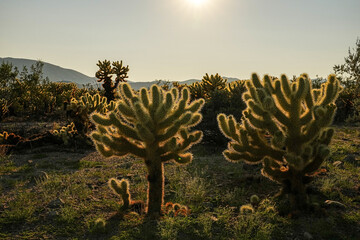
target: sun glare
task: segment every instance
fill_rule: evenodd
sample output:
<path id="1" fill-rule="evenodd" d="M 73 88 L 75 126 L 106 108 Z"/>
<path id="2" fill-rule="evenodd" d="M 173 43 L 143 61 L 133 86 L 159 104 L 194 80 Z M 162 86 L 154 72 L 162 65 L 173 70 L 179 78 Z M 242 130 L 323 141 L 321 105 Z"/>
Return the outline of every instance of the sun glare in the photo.
<path id="1" fill-rule="evenodd" d="M 206 0 L 188 0 L 189 2 L 190 3 L 196 6 L 200 6 L 206 3 L 208 1 Z"/>

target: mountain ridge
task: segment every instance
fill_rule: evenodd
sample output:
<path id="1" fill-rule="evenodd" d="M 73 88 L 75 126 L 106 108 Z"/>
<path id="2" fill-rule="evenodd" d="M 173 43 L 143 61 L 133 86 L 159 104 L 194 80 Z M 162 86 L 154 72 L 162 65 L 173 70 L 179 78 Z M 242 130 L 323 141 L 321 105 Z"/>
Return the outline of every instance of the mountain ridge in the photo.
<path id="1" fill-rule="evenodd" d="M 47 62 L 42 61 L 40 62 L 44 63 L 43 70 L 43 76 L 48 77 L 50 81 L 55 82 L 72 82 L 76 83 L 80 87 L 83 85 L 90 84 L 94 86 L 100 85 L 102 84 L 97 82 L 97 78 L 88 76 L 75 70 L 61 67 Z M 6 57 L 2 58 L 0 56 L 0 64 L 4 62 L 10 63 L 15 67 L 17 67 L 19 71 L 23 71 L 22 70 L 25 65 L 29 70 L 31 65 L 35 64 L 38 60 L 19 58 Z M 137 90 L 143 87 L 148 88 L 152 85 L 159 82 L 157 79 L 153 81 L 142 82 L 136 81 L 128 81 L 133 89 Z M 183 84 L 187 84 L 189 85 L 195 82 L 200 82 L 200 79 L 187 79 L 189 80 L 179 81 L 179 83 Z M 222 77 L 227 79 L 229 83 L 230 82 L 236 81 L 241 79 L 236 78 Z"/>

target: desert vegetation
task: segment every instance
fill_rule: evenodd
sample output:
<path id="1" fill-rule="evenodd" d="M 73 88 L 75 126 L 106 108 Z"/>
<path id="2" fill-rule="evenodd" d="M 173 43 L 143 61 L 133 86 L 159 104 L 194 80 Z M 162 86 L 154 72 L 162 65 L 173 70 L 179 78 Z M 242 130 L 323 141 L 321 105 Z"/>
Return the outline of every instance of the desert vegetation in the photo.
<path id="1" fill-rule="evenodd" d="M 126 80 L 131 70 L 121 62 L 99 61 L 96 75 L 103 88 L 86 86 L 79 88 L 76 84 L 51 82 L 42 76 L 42 62 L 20 72 L 9 63 L 1 63 L 0 71 L 0 238 L 5 239 L 314 239 L 360 239 L 360 86 L 359 65 L 360 41 L 357 40 L 355 49 L 349 51 L 344 64 L 334 66 L 334 72 L 326 79 L 320 78 L 313 80 L 306 74 L 290 79 L 284 75 L 277 77 L 265 75 L 262 79 L 255 73 L 249 79 L 229 83 L 219 74 L 205 74 L 201 81 L 190 85 L 175 83 L 158 84 L 135 91 Z"/>

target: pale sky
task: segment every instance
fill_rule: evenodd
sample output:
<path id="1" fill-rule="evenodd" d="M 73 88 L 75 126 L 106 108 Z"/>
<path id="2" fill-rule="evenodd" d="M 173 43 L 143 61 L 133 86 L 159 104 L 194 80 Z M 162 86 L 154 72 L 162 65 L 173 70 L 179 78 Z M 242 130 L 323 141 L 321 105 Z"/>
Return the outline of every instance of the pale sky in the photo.
<path id="1" fill-rule="evenodd" d="M 180 81 L 192 78 L 200 79 L 206 73 L 244 79 L 249 78 L 251 73 L 278 75 L 285 72 L 289 77 L 306 72 L 312 77 L 316 75 L 325 77 L 332 72 L 333 65 L 343 63 L 349 47 L 355 47 L 356 38 L 360 36 L 360 0 L 205 0 L 201 3 L 197 0 L 30 0 L 0 0 L 0 57 L 8 57 L 36 59 L 76 70 L 89 76 L 94 76 L 97 70 L 96 61 L 107 59 L 112 61 L 121 60 L 130 67 L 129 80 L 136 81 L 151 81 L 157 79 Z"/>

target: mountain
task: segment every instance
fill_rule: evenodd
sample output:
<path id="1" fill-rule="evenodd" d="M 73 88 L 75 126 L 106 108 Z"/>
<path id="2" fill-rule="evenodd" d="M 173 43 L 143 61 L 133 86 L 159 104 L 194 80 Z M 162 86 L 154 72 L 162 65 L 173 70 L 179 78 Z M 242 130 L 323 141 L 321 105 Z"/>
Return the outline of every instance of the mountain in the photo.
<path id="1" fill-rule="evenodd" d="M 48 77 L 50 81 L 55 82 L 75 82 L 80 88 L 84 84 L 90 84 L 97 88 L 103 84 L 97 82 L 95 77 L 90 77 L 79 72 L 71 69 L 67 69 L 48 63 L 44 62 L 43 71 L 43 76 Z M 5 62 L 11 63 L 15 67 L 17 67 L 19 71 L 23 71 L 22 70 L 25 65 L 29 71 L 31 65 L 33 65 L 38 61 L 28 59 L 12 58 L 8 57 L 6 58 L 0 58 L 0 63 Z M 143 87 L 149 88 L 154 84 L 158 83 L 158 81 L 142 82 L 138 82 L 128 81 L 133 89 L 137 90 Z M 199 82 L 202 80 L 196 79 L 190 79 L 178 82 L 181 84 L 185 84 L 190 85 L 195 82 Z M 226 78 L 228 83 L 239 80 L 238 78 L 222 77 Z"/>
<path id="2" fill-rule="evenodd" d="M 44 77 L 48 77 L 50 81 L 55 82 L 73 82 L 82 85 L 82 84 L 93 83 L 96 81 L 96 77 L 90 77 L 79 72 L 71 69 L 66 69 L 49 63 L 43 62 L 44 63 L 43 70 L 43 75 Z M 35 60 L 15 58 L 11 58 L 7 57 L 8 58 L 0 58 L 0 63 L 5 62 L 11 63 L 15 68 L 16 66 L 21 73 L 22 70 L 24 65 L 25 66 L 26 66 L 29 71 L 31 65 L 34 65 L 37 61 Z"/>

